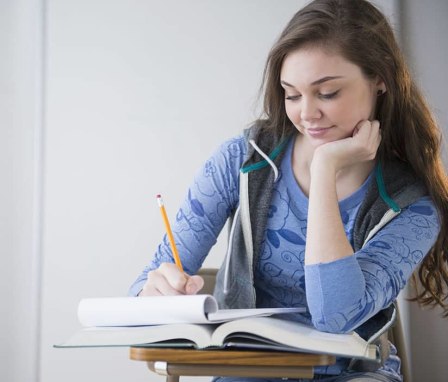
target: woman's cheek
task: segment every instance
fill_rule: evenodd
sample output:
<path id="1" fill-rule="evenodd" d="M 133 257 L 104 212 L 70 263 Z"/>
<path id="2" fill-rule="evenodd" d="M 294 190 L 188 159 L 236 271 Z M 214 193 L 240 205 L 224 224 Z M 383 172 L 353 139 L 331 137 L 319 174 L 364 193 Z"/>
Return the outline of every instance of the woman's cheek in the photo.
<path id="1" fill-rule="evenodd" d="M 288 107 L 288 105 L 287 103 L 285 107 L 286 113 L 288 118 L 296 128 L 301 132 L 300 119 L 299 115 L 295 109 L 296 108 Z"/>

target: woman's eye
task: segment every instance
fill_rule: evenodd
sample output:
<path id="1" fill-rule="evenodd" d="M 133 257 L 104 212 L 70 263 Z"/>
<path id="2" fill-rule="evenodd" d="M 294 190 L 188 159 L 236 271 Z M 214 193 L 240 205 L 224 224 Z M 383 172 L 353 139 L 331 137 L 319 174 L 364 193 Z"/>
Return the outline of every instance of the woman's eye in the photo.
<path id="1" fill-rule="evenodd" d="M 287 99 L 285 100 L 296 101 L 300 99 L 300 95 L 295 95 L 297 96 L 288 96 L 284 97 Z"/>
<path id="2" fill-rule="evenodd" d="M 320 94 L 320 97 L 324 99 L 330 99 L 334 98 L 338 95 L 339 91 L 340 90 L 336 91 L 332 93 Z"/>

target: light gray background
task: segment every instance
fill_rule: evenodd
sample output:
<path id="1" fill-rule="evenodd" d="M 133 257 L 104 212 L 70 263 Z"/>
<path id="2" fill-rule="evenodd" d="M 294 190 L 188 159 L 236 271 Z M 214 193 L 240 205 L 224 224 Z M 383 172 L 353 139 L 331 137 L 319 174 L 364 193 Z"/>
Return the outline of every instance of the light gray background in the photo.
<path id="1" fill-rule="evenodd" d="M 76 316 L 76 305 L 82 297 L 124 295 L 134 279 L 149 260 L 164 231 L 154 194 L 162 193 L 171 219 L 183 197 L 194 172 L 223 140 L 238 133 L 258 115 L 257 98 L 264 61 L 270 47 L 288 20 L 305 1 L 243 0 L 145 0 L 0 0 L 0 46 L 3 58 L 0 62 L 0 252 L 1 256 L 0 281 L 3 309 L 0 318 L 0 381 L 158 381 L 164 379 L 149 373 L 145 365 L 128 360 L 128 349 L 98 349 L 56 350 L 51 347 L 79 328 Z M 427 2 L 376 1 L 392 19 L 403 41 L 414 71 L 442 125 L 447 126 L 446 96 L 447 29 L 448 3 L 442 0 Z M 433 312 L 419 312 L 413 304 L 409 319 L 411 332 L 415 381 L 446 381 L 447 375 L 442 361 L 447 355 L 447 320 L 443 321 Z M 222 239 L 207 260 L 207 265 L 218 266 L 226 248 Z"/>

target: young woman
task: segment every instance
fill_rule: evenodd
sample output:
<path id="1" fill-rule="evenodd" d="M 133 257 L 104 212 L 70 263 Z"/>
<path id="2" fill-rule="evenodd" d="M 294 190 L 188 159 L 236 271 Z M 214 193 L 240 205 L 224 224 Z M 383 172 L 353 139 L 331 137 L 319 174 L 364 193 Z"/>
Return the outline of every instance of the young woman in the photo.
<path id="1" fill-rule="evenodd" d="M 264 79 L 264 116 L 241 135 L 224 143 L 208 161 L 195 178 L 173 226 L 178 247 L 186 273 L 181 273 L 173 263 L 170 249 L 166 239 L 160 245 L 153 260 L 131 288 L 131 295 L 192 294 L 200 290 L 204 282 L 196 273 L 227 220 L 232 219 L 228 252 L 218 276 L 215 294 L 221 306 L 228 308 L 255 307 L 306 306 L 307 313 L 297 315 L 294 319 L 313 325 L 319 330 L 340 333 L 356 330 L 368 336 L 411 277 L 416 272 L 420 287 L 416 298 L 421 304 L 440 304 L 448 315 L 446 304 L 448 276 L 447 262 L 448 185 L 440 156 L 440 132 L 421 94 L 413 82 L 389 24 L 382 13 L 365 0 L 315 0 L 299 11 L 288 24 L 268 56 Z M 401 381 L 399 362 L 392 345 L 380 369 L 371 371 L 342 358 L 334 366 L 317 368 L 315 380 L 336 381 L 356 380 Z"/>

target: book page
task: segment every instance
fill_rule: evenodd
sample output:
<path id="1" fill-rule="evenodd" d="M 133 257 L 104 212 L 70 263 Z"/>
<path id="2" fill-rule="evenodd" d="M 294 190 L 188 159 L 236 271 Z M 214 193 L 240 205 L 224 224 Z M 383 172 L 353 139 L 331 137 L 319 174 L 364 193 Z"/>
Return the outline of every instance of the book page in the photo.
<path id="1" fill-rule="evenodd" d="M 154 343 L 154 346 L 161 346 L 165 345 L 160 341 L 170 341 L 170 347 L 191 347 L 204 348 L 209 345 L 214 326 L 210 325 L 177 324 L 166 326 L 118 327 L 96 327 L 84 328 L 73 335 L 69 340 L 64 343 L 59 345 L 55 345 L 56 348 L 79 347 L 129 346 L 134 345 L 144 345 Z"/>
<path id="2" fill-rule="evenodd" d="M 207 314 L 208 312 L 212 313 L 218 310 L 217 302 L 212 296 L 206 295 L 183 295 L 179 296 L 124 297 L 90 298 L 81 300 L 78 307 L 78 317 L 81 324 L 88 327 L 95 326 L 134 326 L 168 324 L 183 323 L 208 323 Z"/>
<path id="3" fill-rule="evenodd" d="M 345 334 L 336 334 L 321 332 L 309 326 L 293 321 L 288 321 L 270 317 L 257 317 L 255 318 L 249 318 L 228 322 L 221 325 L 216 329 L 212 336 L 212 343 L 217 345 L 229 342 L 234 342 L 233 347 L 237 341 L 238 337 L 244 337 L 245 333 L 249 333 L 252 340 L 258 337 L 259 342 L 263 342 L 264 338 L 268 340 L 269 346 L 273 346 L 276 342 L 284 347 L 287 346 L 307 352 L 333 354 L 339 356 L 353 358 L 351 357 L 376 360 L 377 356 L 377 350 L 375 346 L 370 345 L 355 333 Z M 232 333 L 237 338 L 233 341 Z"/>

